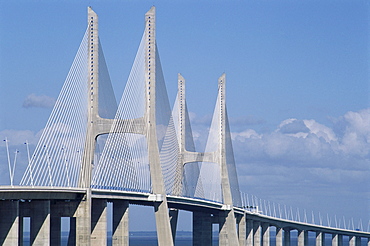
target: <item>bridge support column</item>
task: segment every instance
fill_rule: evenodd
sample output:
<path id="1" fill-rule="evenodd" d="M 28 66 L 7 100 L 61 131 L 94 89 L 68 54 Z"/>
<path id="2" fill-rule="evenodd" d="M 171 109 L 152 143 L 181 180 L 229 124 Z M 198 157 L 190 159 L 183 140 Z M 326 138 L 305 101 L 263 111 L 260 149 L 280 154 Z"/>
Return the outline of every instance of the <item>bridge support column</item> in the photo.
<path id="1" fill-rule="evenodd" d="M 50 245 L 60 246 L 61 244 L 61 217 L 56 212 L 52 210 L 51 212 L 50 219 Z"/>
<path id="2" fill-rule="evenodd" d="M 343 246 L 343 235 L 337 234 L 332 234 L 332 246 Z"/>
<path id="3" fill-rule="evenodd" d="M 355 246 L 361 246 L 361 237 L 357 236 L 355 238 Z"/>
<path id="4" fill-rule="evenodd" d="M 227 210 L 219 212 L 219 245 L 221 246 L 225 246 L 229 245 L 233 246 L 238 244 L 238 240 L 236 228 L 236 222 L 233 210 Z"/>
<path id="5" fill-rule="evenodd" d="M 325 234 L 323 232 L 317 231 L 316 234 L 316 246 L 325 246 Z"/>
<path id="6" fill-rule="evenodd" d="M 173 241 L 175 244 L 176 232 L 177 228 L 178 212 L 179 212 L 178 209 L 170 208 L 169 211 L 170 222 L 172 234 Z"/>
<path id="7" fill-rule="evenodd" d="M 247 228 L 246 227 L 246 215 L 245 213 L 242 215 L 237 217 L 238 230 L 239 246 L 245 246 L 246 244 L 246 236 L 247 238 L 246 232 Z"/>
<path id="8" fill-rule="evenodd" d="M 246 220 L 246 245 L 249 246 L 253 246 L 253 235 L 254 237 L 253 228 L 253 220 L 247 219 Z"/>
<path id="9" fill-rule="evenodd" d="M 90 245 L 91 223 L 91 191 L 89 188 L 88 190 L 85 198 L 81 200 L 76 210 L 75 216 L 73 217 L 76 217 L 76 245 Z"/>
<path id="10" fill-rule="evenodd" d="M 253 221 L 253 245 L 256 246 L 261 246 L 261 231 L 260 222 L 258 221 Z"/>
<path id="11" fill-rule="evenodd" d="M 23 217 L 21 216 L 19 216 L 18 223 L 19 223 L 18 230 L 18 246 L 23 246 Z"/>
<path id="12" fill-rule="evenodd" d="M 308 231 L 304 230 L 298 230 L 298 246 L 307 246 L 308 244 Z"/>
<path id="13" fill-rule="evenodd" d="M 114 201 L 113 202 L 113 222 L 112 241 L 112 245 L 115 246 L 128 246 L 129 244 L 129 203 L 128 201 L 120 200 L 116 200 Z"/>
<path id="14" fill-rule="evenodd" d="M 361 237 L 353 236 L 349 236 L 349 246 L 361 246 Z"/>
<path id="15" fill-rule="evenodd" d="M 265 246 L 270 246 L 270 227 L 269 223 L 265 222 L 266 223 L 262 223 L 262 245 Z"/>
<path id="16" fill-rule="evenodd" d="M 283 246 L 283 229 L 280 227 L 276 227 L 276 246 Z"/>
<path id="17" fill-rule="evenodd" d="M 68 237 L 68 241 L 67 245 L 69 246 L 73 246 L 76 245 L 76 218 L 74 217 L 70 217 L 70 223 L 69 221 L 70 227 L 70 229 Z"/>
<path id="18" fill-rule="evenodd" d="M 31 207 L 31 212 L 30 241 L 31 245 L 50 245 L 50 200 L 34 200 L 30 203 Z"/>
<path id="19" fill-rule="evenodd" d="M 91 245 L 101 246 L 105 246 L 107 243 L 107 200 L 105 199 L 92 199 L 92 203 L 91 226 Z"/>
<path id="20" fill-rule="evenodd" d="M 288 228 L 284 228 L 284 246 L 290 246 L 291 242 L 291 240 L 290 229 Z"/>
<path id="21" fill-rule="evenodd" d="M 14 201 L 11 200 L 7 201 L 0 201 L 0 217 L 1 221 L 0 226 L 0 245 L 18 245 L 19 221 L 19 201 Z"/>
<path id="22" fill-rule="evenodd" d="M 349 236 L 349 246 L 355 246 L 355 237 L 353 236 Z"/>
<path id="23" fill-rule="evenodd" d="M 194 211 L 193 214 L 193 246 L 205 246 L 212 245 L 212 219 L 211 214 L 207 213 Z"/>
<path id="24" fill-rule="evenodd" d="M 171 245 L 172 246 L 173 244 L 172 239 L 172 235 L 169 218 L 167 203 L 166 199 L 163 200 L 165 201 L 159 202 L 154 202 L 154 209 L 156 221 L 157 238 L 159 246 Z"/>

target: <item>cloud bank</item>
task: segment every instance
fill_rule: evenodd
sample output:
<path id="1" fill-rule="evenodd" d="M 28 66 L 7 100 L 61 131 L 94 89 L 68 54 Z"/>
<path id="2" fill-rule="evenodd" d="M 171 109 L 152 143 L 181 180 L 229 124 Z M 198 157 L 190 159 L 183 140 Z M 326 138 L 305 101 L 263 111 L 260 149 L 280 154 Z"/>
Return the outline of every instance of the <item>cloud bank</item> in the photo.
<path id="1" fill-rule="evenodd" d="M 51 97 L 44 95 L 39 96 L 32 93 L 33 94 L 28 95 L 23 102 L 23 107 L 26 108 L 36 107 L 41 108 L 51 108 L 53 107 L 55 103 L 55 99 Z"/>
<path id="2" fill-rule="evenodd" d="M 355 112 L 351 111 L 336 119 L 331 119 L 332 123 L 329 127 L 311 119 L 297 119 L 293 118 L 282 121 L 273 131 L 260 133 L 246 125 L 242 131 L 240 126 L 234 128 L 231 121 L 231 133 L 240 186 L 243 191 L 274 202 L 308 209 L 340 215 L 346 215 L 349 211 L 353 211 L 352 216 L 356 216 L 366 223 L 370 218 L 370 108 Z M 205 136 L 205 126 L 198 126 L 195 123 L 194 128 L 197 136 Z M 198 146 L 204 146 L 203 139 L 199 137 L 196 139 Z"/>
<path id="3" fill-rule="evenodd" d="M 310 167 L 326 167 L 346 169 L 366 170 L 370 167 L 366 165 L 359 165 L 359 163 L 368 163 L 370 155 L 370 109 L 366 109 L 356 112 L 348 112 L 343 116 L 333 120 L 333 126 L 329 127 L 319 123 L 314 120 L 308 120 L 288 119 L 282 122 L 273 132 L 260 134 L 251 129 L 246 129 L 240 132 L 232 132 L 232 135 L 235 151 L 242 162 L 259 160 L 277 162 L 281 165 L 291 166 L 292 164 Z M 353 160 L 349 165 L 348 160 Z"/>

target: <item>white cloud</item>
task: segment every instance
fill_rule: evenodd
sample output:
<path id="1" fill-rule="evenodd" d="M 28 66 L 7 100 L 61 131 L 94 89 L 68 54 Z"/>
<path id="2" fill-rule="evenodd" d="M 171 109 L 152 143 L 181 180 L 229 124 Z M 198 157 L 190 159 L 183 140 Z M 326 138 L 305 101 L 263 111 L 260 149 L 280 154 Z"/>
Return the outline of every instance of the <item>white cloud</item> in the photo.
<path id="1" fill-rule="evenodd" d="M 318 123 L 314 120 L 303 120 L 303 121 L 306 126 L 310 131 L 312 133 L 319 137 L 323 138 L 326 142 L 337 141 L 336 135 L 335 134 L 333 130 L 328 127 Z"/>
<path id="2" fill-rule="evenodd" d="M 268 132 L 259 132 L 247 125 L 242 130 L 239 125 L 235 128 L 231 124 L 231 130 L 238 129 L 231 133 L 235 158 L 241 190 L 259 197 L 284 204 L 294 204 L 293 206 L 341 215 L 345 215 L 348 208 L 359 212 L 353 214 L 364 220 L 370 219 L 363 215 L 369 212 L 370 204 L 365 201 L 369 197 L 370 175 L 370 108 L 356 112 L 348 112 L 341 117 L 332 120 L 331 125 L 324 125 L 312 119 L 297 119 L 293 118 L 282 121 L 276 128 Z M 206 128 L 194 127 L 200 141 L 207 135 Z"/>
<path id="3" fill-rule="evenodd" d="M 340 149 L 346 154 L 351 155 L 362 157 L 365 157 L 369 155 L 370 147 L 370 109 L 365 109 L 358 112 L 348 112 L 338 121 L 338 125 L 339 124 L 345 125 L 344 131 L 342 133 L 342 137 L 340 145 Z"/>
<path id="4" fill-rule="evenodd" d="M 32 93 L 33 94 L 28 95 L 23 102 L 23 107 L 26 108 L 36 107 L 43 108 L 51 108 L 53 107 L 55 103 L 55 99 L 51 97 L 44 95 L 39 96 Z"/>
<path id="5" fill-rule="evenodd" d="M 278 128 L 277 131 L 279 131 L 285 134 L 290 134 L 305 133 L 309 132 L 309 130 L 303 121 L 291 118 L 291 119 L 284 120 L 284 121 L 280 123 Z"/>
<path id="6" fill-rule="evenodd" d="M 308 134 L 313 134 L 320 138 L 323 138 L 326 142 L 335 141 L 337 140 L 335 134 L 332 129 L 319 123 L 314 120 L 298 120 L 293 118 L 282 121 L 275 132 L 279 132 L 285 135 L 291 136 L 295 137 L 306 138 L 310 135 Z"/>
<path id="7" fill-rule="evenodd" d="M 243 142 L 246 140 L 244 139 L 253 138 L 261 138 L 261 134 L 260 136 L 255 130 L 251 129 L 247 129 L 241 132 L 233 132 L 231 133 L 232 139 L 233 141 L 237 140 Z"/>
<path id="8" fill-rule="evenodd" d="M 369 159 L 370 153 L 370 109 L 366 109 L 358 112 L 348 112 L 343 116 L 333 121 L 333 126 L 329 127 L 319 123 L 312 119 L 308 120 L 300 120 L 292 118 L 282 121 L 274 131 L 261 134 L 252 129 L 245 129 L 239 132 L 233 132 L 232 136 L 234 143 L 235 152 L 238 157 L 247 160 L 256 159 L 274 161 L 280 158 L 284 159 L 287 165 L 294 162 L 298 165 L 317 163 L 317 161 L 324 162 L 331 166 L 348 166 L 349 160 L 355 158 L 350 165 L 357 166 L 358 160 L 364 158 Z"/>

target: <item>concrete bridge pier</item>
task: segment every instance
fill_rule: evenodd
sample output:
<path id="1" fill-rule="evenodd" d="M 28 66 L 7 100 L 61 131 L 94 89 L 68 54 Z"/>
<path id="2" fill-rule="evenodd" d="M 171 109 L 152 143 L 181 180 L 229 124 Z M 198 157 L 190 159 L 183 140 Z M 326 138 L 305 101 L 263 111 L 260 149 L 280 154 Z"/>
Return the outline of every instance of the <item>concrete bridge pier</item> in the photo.
<path id="1" fill-rule="evenodd" d="M 219 232 L 219 245 L 222 246 L 226 246 L 231 245 L 229 246 L 237 245 L 238 243 L 238 239 L 236 227 L 236 221 L 234 215 L 234 211 L 232 210 L 224 210 L 219 212 L 218 216 Z"/>
<path id="2" fill-rule="evenodd" d="M 349 236 L 349 246 L 355 246 L 355 237 L 353 236 Z"/>
<path id="3" fill-rule="evenodd" d="M 51 206 L 50 221 L 50 245 L 56 246 L 60 246 L 61 244 L 61 217 L 53 207 L 54 206 Z"/>
<path id="4" fill-rule="evenodd" d="M 316 234 L 316 244 L 314 245 L 319 246 L 325 246 L 325 234 L 323 232 L 319 231 L 317 231 Z"/>
<path id="5" fill-rule="evenodd" d="M 193 246 L 203 246 L 212 245 L 212 222 L 213 218 L 211 214 L 210 213 L 194 211 L 193 214 Z"/>
<path id="6" fill-rule="evenodd" d="M 343 235 L 337 234 L 332 234 L 332 246 L 343 246 Z"/>
<path id="7" fill-rule="evenodd" d="M 356 236 L 355 243 L 356 246 L 361 246 L 361 237 Z"/>
<path id="8" fill-rule="evenodd" d="M 91 211 L 92 209 L 91 218 L 91 245 L 102 246 L 106 246 L 107 244 L 107 200 L 105 199 L 92 199 L 92 206 Z"/>
<path id="9" fill-rule="evenodd" d="M 87 192 L 86 196 L 80 201 L 76 209 L 74 216 L 72 216 L 76 218 L 76 245 L 90 245 L 91 223 L 91 191 Z"/>
<path id="10" fill-rule="evenodd" d="M 246 245 L 247 233 L 246 219 L 246 215 L 245 213 L 242 215 L 236 216 L 237 224 L 238 234 L 239 246 L 244 246 Z"/>
<path id="11" fill-rule="evenodd" d="M 262 225 L 261 229 L 262 227 L 262 245 L 265 246 L 270 246 L 270 227 L 269 223 L 265 222 L 260 225 Z"/>
<path id="12" fill-rule="evenodd" d="M 261 229 L 260 222 L 258 221 L 253 221 L 253 246 L 261 246 Z"/>
<path id="13" fill-rule="evenodd" d="M 30 222 L 31 222 L 30 231 L 30 241 L 31 245 L 50 245 L 50 200 L 34 200 L 30 203 L 31 207 Z"/>
<path id="14" fill-rule="evenodd" d="M 171 230 L 172 234 L 173 242 L 175 244 L 176 233 L 177 227 L 178 215 L 179 211 L 178 209 L 170 208 L 169 210 L 169 214 Z"/>
<path id="15" fill-rule="evenodd" d="M 291 241 L 290 228 L 285 228 L 283 229 L 284 233 L 284 246 L 289 246 L 291 245 Z"/>
<path id="16" fill-rule="evenodd" d="M 68 237 L 68 241 L 67 245 L 70 246 L 72 246 L 76 244 L 76 218 L 74 217 L 70 217 L 70 222 L 69 220 L 70 228 L 70 229 Z"/>
<path id="17" fill-rule="evenodd" d="M 18 246 L 23 246 L 23 218 L 20 214 L 20 210 L 19 212 L 19 217 L 18 221 L 19 225 L 18 230 Z"/>
<path id="18" fill-rule="evenodd" d="M 307 246 L 308 244 L 308 231 L 304 230 L 298 230 L 298 246 Z"/>
<path id="19" fill-rule="evenodd" d="M 279 227 L 276 227 L 276 246 L 283 246 L 283 228 Z"/>
<path id="20" fill-rule="evenodd" d="M 112 238 L 112 245 L 115 246 L 128 246 L 129 244 L 129 203 L 128 201 L 120 200 L 114 200 L 113 203 L 113 217 Z"/>
<path id="21" fill-rule="evenodd" d="M 14 200 L 3 200 L 5 201 L 0 201 L 0 221 L 1 219 L 0 228 L 0 245 L 18 245 L 19 229 L 19 202 L 18 200 L 12 201 Z"/>
<path id="22" fill-rule="evenodd" d="M 253 246 L 253 239 L 254 235 L 253 228 L 253 220 L 249 219 L 247 219 L 246 222 L 246 245 L 249 246 Z"/>
<path id="23" fill-rule="evenodd" d="M 353 236 L 349 236 L 349 246 L 361 246 L 361 237 Z"/>

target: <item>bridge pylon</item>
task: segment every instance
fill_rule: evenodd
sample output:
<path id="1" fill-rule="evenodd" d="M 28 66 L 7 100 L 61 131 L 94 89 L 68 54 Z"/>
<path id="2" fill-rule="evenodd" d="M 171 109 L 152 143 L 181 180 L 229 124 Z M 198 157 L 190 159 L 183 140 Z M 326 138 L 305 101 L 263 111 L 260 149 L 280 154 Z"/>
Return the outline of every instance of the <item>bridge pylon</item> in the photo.
<path id="1" fill-rule="evenodd" d="M 158 143 L 157 139 L 156 108 L 157 93 L 156 92 L 156 66 L 160 66 L 157 64 L 156 29 L 156 23 L 155 8 L 154 6 L 145 14 L 145 72 L 146 84 L 145 89 L 146 109 L 144 117 L 146 129 L 145 134 L 147 138 L 150 172 L 153 193 L 161 196 L 161 201 L 157 201 L 154 206 L 158 240 L 158 244 L 161 246 L 174 245 L 173 241 L 168 208 L 165 188 L 160 159 Z"/>
<path id="2" fill-rule="evenodd" d="M 101 186 L 105 186 L 116 189 L 115 184 L 100 180 L 100 176 L 107 178 L 112 173 L 104 173 L 104 171 L 117 172 L 115 164 L 121 165 L 117 168 L 121 170 L 127 167 L 131 167 L 132 162 L 131 158 L 127 163 L 99 163 L 100 167 L 95 170 L 95 176 L 91 179 L 95 146 L 97 136 L 106 132 L 112 134 L 120 133 L 125 135 L 121 140 L 127 139 L 125 134 L 132 134 L 144 136 L 146 140 L 147 159 L 149 166 L 151 186 L 151 191 L 154 195 L 155 199 L 153 199 L 156 222 L 158 241 L 158 245 L 173 245 L 173 241 L 166 195 L 166 190 L 164 185 L 158 140 L 157 125 L 157 105 L 159 91 L 156 85 L 157 77 L 163 74 L 157 75 L 157 70 L 161 72 L 161 67 L 158 58 L 156 43 L 156 24 L 155 7 L 153 6 L 145 15 L 145 25 L 144 34 L 141 45 L 138 52 L 139 60 L 143 58 L 143 62 L 134 63 L 133 67 L 137 66 L 145 66 L 135 68 L 143 72 L 142 77 L 138 76 L 140 86 L 134 85 L 142 91 L 138 93 L 145 96 L 139 96 L 143 101 L 136 102 L 143 106 L 143 115 L 136 118 L 124 118 L 118 111 L 115 119 L 104 119 L 99 117 L 97 103 L 99 94 L 89 91 L 90 98 L 89 105 L 89 115 L 85 149 L 86 154 L 84 156 L 79 185 L 82 187 Z M 92 69 L 89 75 L 89 86 L 97 82 L 98 76 Z M 123 176 L 133 174 L 123 171 L 112 175 Z M 89 50 L 89 57 L 96 57 L 95 51 L 91 45 L 92 50 Z M 101 181 L 109 185 L 104 185 L 98 184 Z M 90 25 L 92 32 L 95 28 L 95 26 Z M 90 44 L 93 45 L 95 40 L 92 39 Z M 112 164 L 105 168 L 101 166 Z M 120 187 L 123 189 L 131 187 Z M 121 142 L 120 145 L 127 145 Z M 89 16 L 89 20 L 93 16 Z"/>
<path id="3" fill-rule="evenodd" d="M 220 180 L 221 199 L 224 205 L 224 210 L 217 215 L 220 229 L 219 236 L 219 245 L 239 245 L 236 227 L 236 220 L 234 212 L 235 201 L 240 200 L 239 189 L 237 179 L 232 185 L 230 182 L 230 175 L 234 178 L 236 178 L 235 162 L 233 164 L 233 156 L 226 107 L 226 93 L 225 89 L 226 75 L 222 74 L 218 81 L 218 95 L 213 123 L 216 129 L 212 129 L 216 134 L 216 139 L 208 139 L 216 143 L 215 149 L 211 152 L 198 152 L 191 150 L 187 150 L 186 145 L 188 121 L 188 115 L 185 97 L 185 80 L 183 76 L 178 74 L 178 95 L 177 99 L 179 111 L 178 116 L 179 127 L 178 131 L 179 139 L 179 148 L 180 152 L 178 169 L 183 177 L 177 188 L 179 192 L 188 187 L 183 187 L 186 182 L 185 171 L 185 167 L 191 163 L 195 163 L 202 162 L 202 165 L 209 165 L 206 163 L 215 163 L 218 165 L 213 167 L 217 169 L 219 177 L 208 177 L 212 179 Z M 211 229 L 206 227 L 212 226 L 212 222 L 207 223 L 203 221 L 198 223 L 206 223 L 196 230 L 204 230 L 204 232 L 197 232 L 193 231 L 193 235 L 194 245 L 200 245 L 209 244 L 211 240 Z M 197 213 L 192 220 L 200 220 L 211 221 L 210 215 L 200 215 Z M 192 172 L 196 174 L 198 179 L 196 184 L 198 191 L 202 186 L 202 173 Z M 235 190 L 238 192 L 231 192 Z"/>
<path id="4" fill-rule="evenodd" d="M 236 227 L 236 221 L 233 207 L 235 206 L 234 201 L 232 196 L 232 192 L 229 175 L 230 169 L 229 171 L 227 160 L 227 139 L 229 132 L 227 132 L 228 129 L 226 105 L 226 87 L 225 89 L 226 77 L 224 73 L 218 80 L 219 100 L 219 111 L 220 115 L 219 118 L 220 122 L 219 137 L 219 149 L 216 151 L 221 171 L 221 187 L 223 199 L 223 203 L 227 206 L 224 213 L 220 217 L 220 226 L 219 245 L 239 245 Z"/>
<path id="5" fill-rule="evenodd" d="M 108 134 L 115 120 L 101 117 L 99 113 L 99 79 L 100 71 L 99 56 L 103 56 L 100 52 L 100 43 L 98 29 L 99 24 L 98 19 L 98 15 L 93 11 L 91 7 L 88 7 L 88 16 L 87 20 L 88 24 L 87 33 L 88 37 L 87 42 L 87 81 L 87 123 L 85 139 L 85 143 L 82 156 L 81 167 L 78 182 L 78 187 L 86 189 L 86 193 L 85 197 L 80 203 L 76 210 L 75 216 L 76 218 L 76 245 L 97 245 L 104 242 L 104 236 L 99 234 L 107 230 L 105 226 L 91 215 L 97 214 L 96 218 L 106 217 L 106 208 L 107 200 L 99 201 L 99 208 L 95 205 L 93 209 L 93 201 L 91 197 L 91 188 L 92 172 L 94 164 L 94 158 L 96 146 L 96 142 L 99 135 Z"/>

